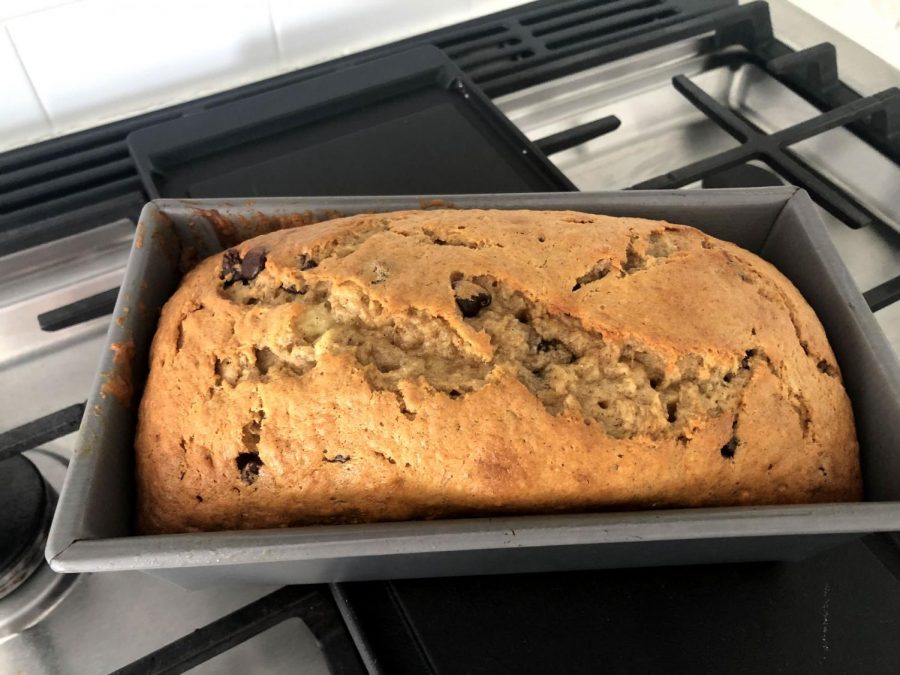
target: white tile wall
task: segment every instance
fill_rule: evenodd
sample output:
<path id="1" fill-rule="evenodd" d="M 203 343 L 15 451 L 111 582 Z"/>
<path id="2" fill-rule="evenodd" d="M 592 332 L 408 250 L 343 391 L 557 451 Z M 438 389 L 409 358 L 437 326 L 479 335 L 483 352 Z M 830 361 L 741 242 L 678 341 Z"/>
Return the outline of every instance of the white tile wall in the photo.
<path id="1" fill-rule="evenodd" d="M 237 0 L 0 0 L 0 151 L 180 102 L 517 5 L 524 0 Z"/>
<path id="2" fill-rule="evenodd" d="M 827 24 L 853 41 L 859 44 L 894 67 L 900 69 L 900 0 L 789 0 L 794 4 Z"/>
<path id="3" fill-rule="evenodd" d="M 526 3 L 521 0 L 472 0 L 475 10 L 474 16 L 482 16 L 488 14 L 502 11 Z"/>
<path id="4" fill-rule="evenodd" d="M 272 17 L 282 56 L 287 66 L 327 60 L 340 55 L 345 55 L 459 22 L 522 4 L 524 0 L 446 0 L 442 2 L 422 0 L 332 0 L 326 3 L 305 3 L 294 0 L 270 0 Z"/>
<path id="5" fill-rule="evenodd" d="M 150 105 L 159 106 L 191 97 L 209 88 L 212 81 L 220 86 L 265 75 L 278 58 L 267 5 L 251 0 L 201 1 L 160 0 L 144 3 L 115 0 L 86 0 L 11 19 L 7 25 L 29 77 L 56 128 L 66 128 L 123 116 Z"/>
<path id="6" fill-rule="evenodd" d="M 0 0 L 0 21 L 8 19 L 13 17 L 35 12 L 52 7 L 78 1 L 76 0 Z"/>
<path id="7" fill-rule="evenodd" d="M 293 0 L 270 0 L 273 22 L 278 38 L 282 56 L 288 64 L 321 61 L 339 55 L 349 54 L 390 41 L 467 19 L 471 14 L 471 5 L 468 1 L 454 2 L 424 2 L 420 0 L 370 0 L 362 3 L 357 0 L 331 0 L 327 2 L 304 3 Z"/>
<path id="8" fill-rule="evenodd" d="M 8 33 L 4 27 L 0 26 L 0 146 L 9 138 L 22 142 L 45 136 L 51 132 L 50 121 L 42 106 L 22 65 Z"/>

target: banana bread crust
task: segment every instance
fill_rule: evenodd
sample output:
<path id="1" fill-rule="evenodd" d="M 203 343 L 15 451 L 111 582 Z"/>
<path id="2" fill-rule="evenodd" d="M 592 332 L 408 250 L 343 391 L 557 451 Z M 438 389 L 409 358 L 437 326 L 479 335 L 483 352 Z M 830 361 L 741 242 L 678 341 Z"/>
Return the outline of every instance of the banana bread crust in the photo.
<path id="1" fill-rule="evenodd" d="M 272 527 L 307 524 L 629 508 L 849 501 L 862 498 L 859 455 L 850 403 L 823 328 L 810 307 L 783 274 L 757 256 L 684 225 L 573 212 L 429 210 L 355 216 L 263 235 L 207 259 L 190 272 L 163 309 L 153 344 L 136 437 L 139 530 L 150 533 Z"/>

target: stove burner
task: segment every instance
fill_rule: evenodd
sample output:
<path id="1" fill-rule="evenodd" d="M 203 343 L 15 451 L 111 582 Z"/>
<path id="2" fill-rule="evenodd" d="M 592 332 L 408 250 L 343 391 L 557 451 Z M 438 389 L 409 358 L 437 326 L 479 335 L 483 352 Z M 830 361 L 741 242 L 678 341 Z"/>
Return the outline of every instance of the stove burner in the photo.
<path id="1" fill-rule="evenodd" d="M 44 550 L 57 500 L 56 492 L 33 463 L 24 455 L 14 454 L 0 461 L 0 513 L 4 517 L 0 529 L 0 643 L 35 624 L 49 614 L 67 595 L 80 575 L 55 573 L 44 560 Z"/>
<path id="2" fill-rule="evenodd" d="M 15 455 L 0 462 L 0 479 L 4 484 L 0 494 L 0 512 L 3 516 L 3 525 L 0 529 L 0 598 L 7 596 L 31 576 L 44 560 L 44 548 L 49 530 L 55 500 L 50 493 L 50 489 L 34 464 L 22 455 Z"/>

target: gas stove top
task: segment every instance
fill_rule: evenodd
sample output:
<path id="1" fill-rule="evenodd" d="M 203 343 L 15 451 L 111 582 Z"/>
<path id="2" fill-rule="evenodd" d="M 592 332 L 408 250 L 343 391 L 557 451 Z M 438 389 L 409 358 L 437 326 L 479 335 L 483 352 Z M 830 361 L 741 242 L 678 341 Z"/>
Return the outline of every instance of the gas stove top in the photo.
<path id="1" fill-rule="evenodd" d="M 574 25 L 611 22 L 609 14 L 590 18 L 594 2 L 540 3 L 418 38 L 386 51 L 427 43 L 439 46 L 579 190 L 602 190 L 650 186 L 694 188 L 802 183 L 816 198 L 837 248 L 898 354 L 900 350 L 900 168 L 895 113 L 900 107 L 900 91 L 860 99 L 832 82 L 811 96 L 796 74 L 814 64 L 826 75 L 833 51 L 795 52 L 762 39 L 767 29 L 758 5 L 738 8 L 719 1 L 709 14 L 695 11 L 692 3 L 660 1 L 650 24 L 574 34 Z M 127 131 L 176 118 L 192 106 L 163 111 L 96 130 L 94 147 L 59 139 L 55 153 L 38 149 L 8 154 L 6 179 L 0 176 L 0 195 L 10 207 L 0 211 L 0 407 L 3 417 L 4 447 L 32 448 L 0 460 L 0 476 L 15 471 L 17 488 L 25 491 L 20 534 L 0 551 L 12 563 L 0 568 L 0 671 L 39 673 L 105 672 L 124 666 L 256 600 L 260 603 L 163 656 L 155 666 L 142 661 L 131 672 L 163 672 L 162 662 L 178 672 L 222 651 L 193 672 L 255 670 L 324 673 L 344 666 L 328 655 L 331 640 L 300 621 L 318 600 L 272 587 L 234 587 L 186 591 L 141 573 L 59 576 L 32 554 L 42 546 L 46 514 L 52 509 L 71 453 L 80 409 L 93 381 L 115 293 L 122 278 L 144 192 L 124 148 Z M 26 187 L 14 183 L 4 196 L 3 184 L 36 169 L 25 165 L 42 152 L 54 158 L 89 155 L 103 160 L 74 162 L 69 175 L 52 174 Z M 381 589 L 336 591 L 337 604 L 368 667 L 376 663 L 349 598 L 358 595 L 375 608 Z M 281 79 L 222 94 L 220 104 L 277 88 Z M 340 71 L 340 62 L 311 69 L 315 73 Z M 391 585 L 385 606 L 398 603 L 399 591 Z M 553 44 L 579 36 L 574 51 Z M 262 625 L 259 615 L 277 615 L 279 624 Z M 827 650 L 828 592 L 826 585 L 824 642 Z M 883 128 L 881 152 L 869 144 Z M 779 145 L 766 139 L 792 128 Z M 47 182 L 60 190 L 39 199 Z M 87 171 L 107 178 L 80 181 Z M 845 564 L 861 566 L 857 552 Z M 342 633 L 329 624 L 327 635 Z M 893 587 L 883 597 L 898 596 Z"/>

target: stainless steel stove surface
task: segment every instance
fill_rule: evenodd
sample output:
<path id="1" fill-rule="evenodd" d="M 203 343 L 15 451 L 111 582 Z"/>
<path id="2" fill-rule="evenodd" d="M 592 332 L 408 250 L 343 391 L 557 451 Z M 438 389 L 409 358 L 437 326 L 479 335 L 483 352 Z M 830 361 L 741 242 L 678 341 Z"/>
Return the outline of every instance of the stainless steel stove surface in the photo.
<path id="1" fill-rule="evenodd" d="M 736 58 L 740 49 L 716 50 L 708 39 L 677 43 L 503 96 L 495 102 L 526 135 L 535 140 L 607 115 L 616 115 L 622 123 L 619 130 L 552 156 L 552 160 L 582 191 L 624 188 L 739 144 L 672 88 L 671 78 L 681 73 L 764 132 L 782 129 L 817 113 L 812 106 L 758 68 Z M 40 329 L 38 315 L 120 285 L 134 230 L 133 222 L 122 220 L 13 254 L 0 260 L 0 403 L 4 428 L 13 428 L 85 399 L 91 386 L 108 322 L 107 315 L 51 332 Z M 32 604 L 27 615 L 37 625 L 0 638 L 0 673 L 98 673 L 118 668 L 274 590 L 268 587 L 234 587 L 187 591 L 141 573 L 109 573 L 66 578 L 52 593 L 35 593 L 18 604 Z M 861 291 L 868 291 L 900 274 L 900 168 L 844 129 L 836 129 L 793 148 L 800 157 L 849 192 L 885 222 L 854 230 L 827 213 L 823 213 L 832 237 Z M 299 620 L 289 620 L 202 665 L 192 672 L 236 672 L 247 671 L 325 673 L 329 670 L 313 635 Z M 25 453 L 58 492 L 75 437 L 70 434 Z M 875 313 L 894 347 L 900 354 L 900 301 Z M 0 616 L 5 605 L 15 594 L 0 600 Z M 54 577 L 45 564 L 38 574 Z"/>

